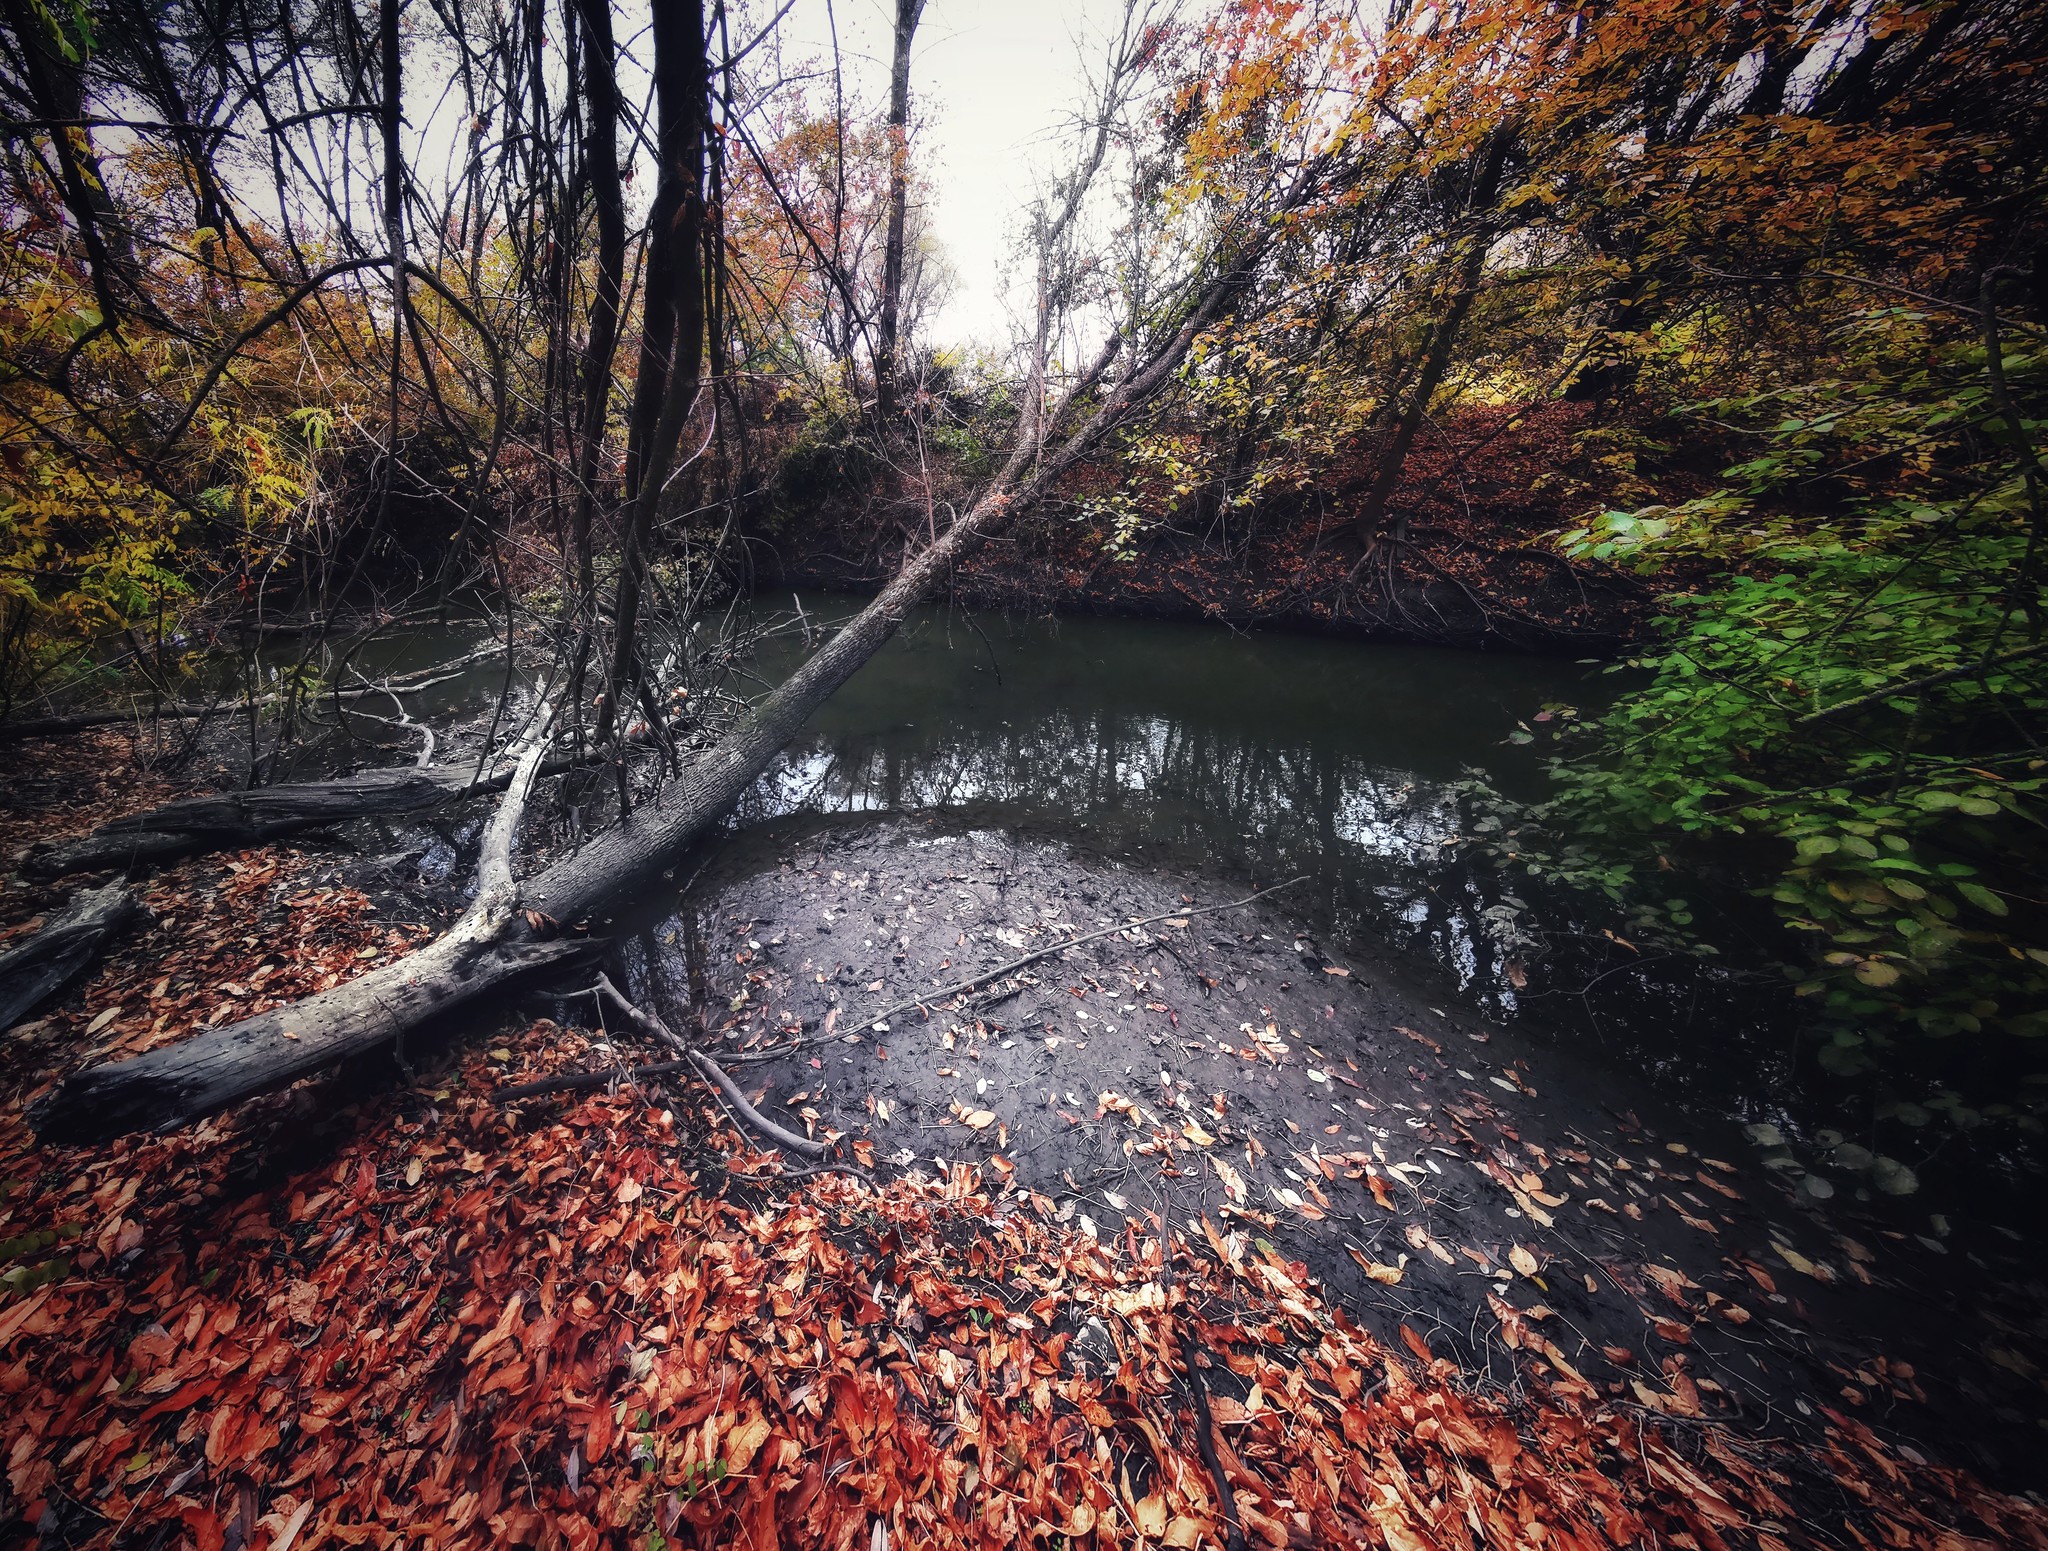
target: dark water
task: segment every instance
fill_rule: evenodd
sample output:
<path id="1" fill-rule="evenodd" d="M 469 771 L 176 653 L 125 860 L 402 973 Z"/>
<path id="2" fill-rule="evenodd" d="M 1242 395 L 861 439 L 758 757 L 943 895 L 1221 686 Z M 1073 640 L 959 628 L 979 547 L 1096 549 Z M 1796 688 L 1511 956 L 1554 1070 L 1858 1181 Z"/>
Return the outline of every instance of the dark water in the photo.
<path id="1" fill-rule="evenodd" d="M 1218 889 L 1305 877 L 1285 898 L 1334 952 L 1391 953 L 1411 980 L 1649 1082 L 1686 1105 L 1812 1138 L 1830 1128 L 1912 1162 L 1928 1185 L 1982 1190 L 1994 1175 L 2016 1188 L 2032 1165 L 1988 1136 L 1968 1147 L 1950 1129 L 1872 1128 L 1873 1097 L 1925 1098 L 1931 1085 L 1905 1076 L 1896 1093 L 1828 1078 L 1800 1053 L 1806 1020 L 1771 961 L 1789 947 L 1766 911 L 1733 886 L 1694 904 L 1720 954 L 1705 958 L 1629 944 L 1616 913 L 1602 902 L 1543 889 L 1474 858 L 1458 786 L 1475 772 L 1509 796 L 1542 792 L 1538 755 L 1508 737 L 1555 702 L 1596 709 L 1618 682 L 1595 663 L 1232 631 L 1211 625 L 1108 619 L 1019 620 L 925 609 L 832 699 L 741 802 L 733 824 L 917 813 L 976 827 L 1014 827 L 1136 863 L 1216 876 Z M 403 675 L 446 679 L 403 699 L 410 718 L 437 729 L 440 759 L 472 757 L 490 728 L 508 672 L 502 657 L 448 669 L 492 639 L 478 624 L 393 631 L 344 658 L 329 647 L 315 662 L 329 687 Z M 418 754 L 421 739 L 387 696 L 345 702 L 357 761 L 370 765 Z M 726 672 L 724 690 L 752 694 L 781 679 L 806 653 L 805 634 L 791 627 Z M 861 599 L 810 594 L 756 600 L 741 624 L 801 619 L 813 632 L 856 611 Z M 254 667 L 267 690 L 305 654 L 288 641 L 261 651 Z M 311 763 L 333 765 L 331 737 L 306 751 Z"/>
<path id="2" fill-rule="evenodd" d="M 1811 1057 L 1815 1034 L 1772 960 L 1789 952 L 1783 929 L 1740 887 L 1685 885 L 1716 956 L 1701 957 L 1628 943 L 1618 913 L 1601 901 L 1545 889 L 1474 857 L 1458 787 L 1474 773 L 1512 797 L 1542 792 L 1538 755 L 1508 737 L 1556 702 L 1597 709 L 1618 682 L 1595 663 L 1235 631 L 1208 625 L 1113 619 L 1018 620 L 926 609 L 831 700 L 738 805 L 734 827 L 914 813 L 969 827 L 1015 828 L 1139 864 L 1213 876 L 1216 890 L 1304 877 L 1284 898 L 1335 954 L 1390 955 L 1412 981 L 1640 1079 L 1692 1109 L 1778 1126 L 1805 1158 L 1833 1132 L 1911 1163 L 1926 1187 L 1916 1201 L 2031 1197 L 2041 1160 L 2011 1136 L 1873 1122 L 1875 1099 L 1924 1099 L 1945 1082 L 1981 1096 L 2011 1078 L 1963 1069 L 1970 1051 L 1944 1050 L 1945 1068 L 1918 1076 L 1902 1070 L 1849 1084 L 1820 1072 Z M 503 657 L 453 667 L 492 639 L 483 625 L 394 630 L 345 657 L 330 646 L 310 659 L 329 688 L 406 675 L 442 680 L 402 699 L 408 716 L 437 730 L 439 759 L 473 757 L 492 728 L 508 673 Z M 416 756 L 423 741 L 388 696 L 346 701 L 352 759 L 368 766 Z M 725 671 L 723 690 L 748 695 L 779 681 L 806 654 L 805 634 L 792 626 Z M 813 633 L 857 611 L 861 599 L 810 594 L 756 600 L 741 624 L 802 621 Z M 307 654 L 280 641 L 255 656 L 259 688 L 270 690 Z M 332 735 L 306 746 L 299 763 L 332 768 Z M 313 707 L 331 725 L 332 696 Z M 643 902 L 666 913 L 674 897 Z"/>
<path id="3" fill-rule="evenodd" d="M 1791 1120 L 1805 1107 L 1776 991 L 1763 992 L 1738 963 L 1630 953 L 1603 934 L 1615 920 L 1589 902 L 1544 896 L 1471 860 L 1456 787 L 1475 771 L 1512 796 L 1541 792 L 1538 758 L 1506 739 L 1550 704 L 1598 705 L 1615 682 L 1598 667 L 1554 659 L 1242 632 L 1206 625 L 1115 619 L 1012 620 L 926 610 L 822 710 L 741 807 L 741 824 L 803 812 L 843 815 L 936 810 L 1062 836 L 1101 852 L 1263 884 L 1306 874 L 1286 900 L 1322 931 L 1329 947 L 1386 947 L 1445 994 L 1600 1052 L 1696 1102 L 1748 1119 Z M 794 642 L 763 659 L 763 677 L 776 679 L 801 653 Z M 805 610 L 828 619 L 850 611 L 848 599 L 804 597 Z"/>

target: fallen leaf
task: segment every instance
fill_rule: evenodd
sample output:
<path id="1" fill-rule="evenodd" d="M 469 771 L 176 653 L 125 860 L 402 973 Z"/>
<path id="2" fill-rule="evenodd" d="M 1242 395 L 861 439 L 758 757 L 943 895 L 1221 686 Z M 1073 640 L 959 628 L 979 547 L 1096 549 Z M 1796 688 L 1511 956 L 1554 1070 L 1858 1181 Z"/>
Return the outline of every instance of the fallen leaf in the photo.
<path id="1" fill-rule="evenodd" d="M 1372 1281 L 1385 1285 L 1399 1285 L 1404 1273 L 1398 1268 L 1371 1260 L 1356 1248 L 1347 1246 L 1349 1253 Z"/>

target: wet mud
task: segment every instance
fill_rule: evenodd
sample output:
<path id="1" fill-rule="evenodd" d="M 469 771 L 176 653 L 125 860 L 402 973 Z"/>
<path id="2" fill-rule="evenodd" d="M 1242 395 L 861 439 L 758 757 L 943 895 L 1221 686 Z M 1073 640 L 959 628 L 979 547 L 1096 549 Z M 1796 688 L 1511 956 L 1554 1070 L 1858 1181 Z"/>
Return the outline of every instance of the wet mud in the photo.
<path id="1" fill-rule="evenodd" d="M 1329 1297 L 1385 1341 L 1456 1358 L 1484 1383 L 1512 1388 L 1533 1363 L 1674 1419 L 1726 1419 L 1761 1435 L 1803 1435 L 1835 1410 L 1939 1459 L 2021 1487 L 2043 1479 L 2048 1406 L 2030 1370 L 2042 1342 L 2042 1295 L 2016 1241 L 1989 1229 L 1938 1239 L 1881 1200 L 1814 1203 L 1797 1192 L 1733 1123 L 1669 1109 L 1640 1081 L 1473 1014 L 1390 958 L 1332 954 L 1289 914 L 1285 890 L 1244 908 L 1196 914 L 1282 880 L 1193 878 L 1029 833 L 895 818 L 829 827 L 800 820 L 743 830 L 685 880 L 680 906 L 620 937 L 619 968 L 629 992 L 720 1054 L 795 1048 L 780 1060 L 732 1067 L 767 1114 L 827 1139 L 880 1177 L 972 1166 L 1033 1210 L 1107 1240 L 1157 1218 L 1184 1232 L 1247 1230 L 1308 1265 Z M 1151 916 L 1165 918 L 1047 957 L 945 1001 L 937 991 L 1051 945 Z M 876 1013 L 922 996 L 929 1003 L 879 1020 Z"/>

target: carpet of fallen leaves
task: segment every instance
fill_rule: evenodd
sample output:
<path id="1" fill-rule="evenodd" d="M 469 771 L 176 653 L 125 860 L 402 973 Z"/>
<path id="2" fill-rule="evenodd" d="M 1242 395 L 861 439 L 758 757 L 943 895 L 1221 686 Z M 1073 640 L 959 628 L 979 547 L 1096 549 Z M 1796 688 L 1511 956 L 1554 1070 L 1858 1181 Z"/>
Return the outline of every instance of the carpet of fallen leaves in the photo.
<path id="1" fill-rule="evenodd" d="M 1483 1395 L 1417 1337 L 1391 1352 L 1324 1303 L 1302 1269 L 1242 1232 L 1088 1239 L 994 1165 L 877 1184 L 835 1175 L 778 1181 L 697 1093 L 604 1092 L 506 1110 L 489 1096 L 501 1082 L 599 1061 L 584 1035 L 542 1021 L 432 1078 L 344 1110 L 282 1096 L 237 1119 L 90 1154 L 36 1149 L 16 1109 L 0 1125 L 0 1234 L 15 1261 L 49 1256 L 61 1269 L 0 1299 L 6 1534 L 65 1544 L 189 1545 L 208 1551 L 324 1545 L 1222 1545 L 1227 1529 L 1195 1439 L 1184 1353 L 1208 1365 L 1220 1457 L 1251 1545 L 1454 1547 L 2048 1546 L 2048 1512 L 1902 1454 L 1844 1415 L 1818 1451 L 1620 1411 L 1569 1380 Z"/>
<path id="2" fill-rule="evenodd" d="M 878 1182 L 833 1173 L 793 1179 L 745 1143 L 702 1089 L 631 1088 L 502 1106 L 494 1089 L 618 1059 L 590 1035 L 547 1022 L 469 1031 L 411 1080 L 380 1062 L 278 1094 L 184 1133 L 89 1150 L 39 1147 L 26 1108 L 63 1071 L 298 997 L 410 949 L 425 928 L 391 924 L 302 853 L 265 849 L 181 863 L 143 888 L 151 917 L 60 1007 L 0 1042 L 0 1545 L 195 1547 L 195 1551 L 290 1551 L 324 1545 L 811 1546 L 1222 1546 L 1228 1534 L 1221 1492 L 1201 1460 L 1188 1363 L 1203 1369 L 1218 1455 L 1252 1546 L 1482 1547 L 2031 1547 L 2048 1551 L 2048 1510 L 1928 1461 L 1841 1413 L 1796 1440 L 1650 1412 L 1595 1390 L 1532 1333 L 1528 1365 L 1506 1388 L 1462 1371 L 1409 1326 L 1391 1346 L 1359 1328 L 1305 1271 L 1250 1229 L 1138 1221 L 1099 1239 L 1073 1229 L 1000 1158 Z M 59 779 L 33 828 L 46 834 L 84 821 Z"/>
<path id="3" fill-rule="evenodd" d="M 151 808 L 182 794 L 179 784 L 157 773 L 139 768 L 130 738 L 117 731 L 95 731 L 61 739 L 39 740 L 28 750 L 0 745 L 8 759 L 4 801 L 0 799 L 0 864 L 26 851 L 32 843 L 83 835 L 98 825 Z M 12 886 L 0 895 L 0 947 L 20 933 L 50 899 L 62 897 L 69 888 L 53 892 Z"/>

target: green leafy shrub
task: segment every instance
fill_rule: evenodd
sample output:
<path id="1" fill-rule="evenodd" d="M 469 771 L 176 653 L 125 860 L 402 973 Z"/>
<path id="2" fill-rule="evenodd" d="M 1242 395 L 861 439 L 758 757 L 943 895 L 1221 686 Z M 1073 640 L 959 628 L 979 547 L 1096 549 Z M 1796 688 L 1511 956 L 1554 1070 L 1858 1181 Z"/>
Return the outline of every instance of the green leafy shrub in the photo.
<path id="1" fill-rule="evenodd" d="M 2042 480 L 2036 447 L 2048 384 L 2048 351 L 2002 338 L 1997 364 L 1980 338 L 1940 338 L 1928 315 L 1891 308 L 1858 316 L 1844 339 L 1851 375 L 1707 407 L 1760 441 L 1759 455 L 1727 471 L 1721 487 L 1691 504 L 1602 514 L 1563 537 L 1567 553 L 1648 571 L 1682 555 L 1714 563 L 1720 584 L 1674 601 L 1659 643 L 1622 666 L 1648 676 L 1599 717 L 1554 716 L 1553 796 L 1514 806 L 1476 788 L 1484 845 L 1511 865 L 1601 893 L 1634 911 L 1635 928 L 1698 944 L 1680 875 L 1718 877 L 1763 895 L 1791 935 L 1783 958 L 1798 993 L 1824 1007 L 1830 1069 L 1860 1071 L 1906 1035 L 2041 1037 L 2048 1026 L 2048 651 Z"/>

